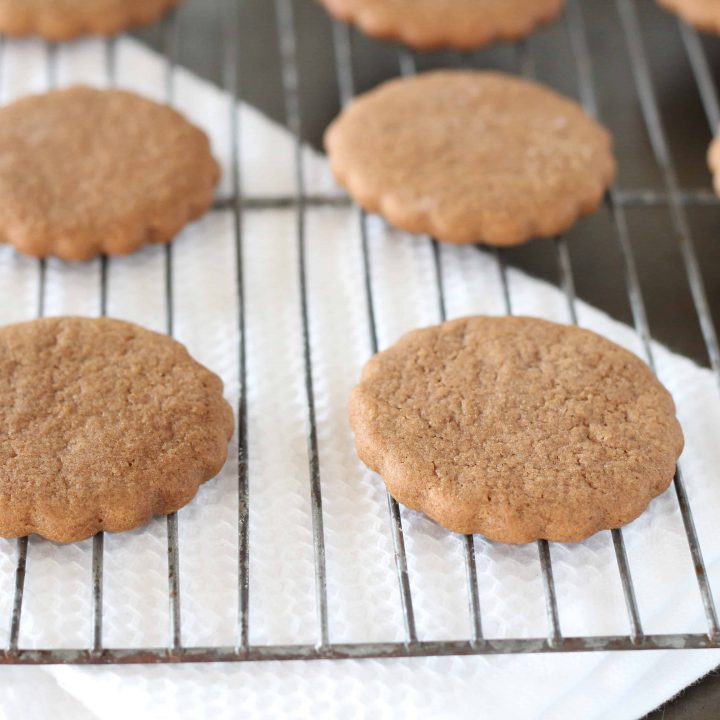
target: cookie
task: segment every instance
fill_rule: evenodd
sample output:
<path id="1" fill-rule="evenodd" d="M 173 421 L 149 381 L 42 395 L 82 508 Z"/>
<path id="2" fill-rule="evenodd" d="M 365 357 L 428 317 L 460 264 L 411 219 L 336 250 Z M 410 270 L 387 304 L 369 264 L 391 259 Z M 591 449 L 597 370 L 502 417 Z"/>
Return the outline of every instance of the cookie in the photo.
<path id="1" fill-rule="evenodd" d="M 513 41 L 528 35 L 537 27 L 554 19 L 561 11 L 565 0 L 320 0 L 336 19 L 358 25 L 368 35 L 383 39 L 398 40 L 416 48 L 425 50 L 446 47 L 462 50 L 472 50 L 496 41 Z"/>
<path id="2" fill-rule="evenodd" d="M 64 317 L 41 320 L 0 328 L 0 537 L 17 537 L 35 533 L 56 542 L 78 541 L 102 531 L 123 531 L 138 527 L 157 515 L 168 514 L 189 503 L 201 484 L 215 476 L 223 466 L 234 424 L 233 413 L 224 398 L 222 380 L 192 359 L 183 345 L 168 337 L 119 320 Z"/>
<path id="3" fill-rule="evenodd" d="M 658 0 L 658 3 L 666 9 L 679 15 L 684 21 L 700 30 L 713 33 L 720 34 L 720 4 L 715 0 Z"/>
<path id="4" fill-rule="evenodd" d="M 0 241 L 10 242 L 21 252 L 38 257 L 53 255 L 70 260 L 85 260 L 101 253 L 120 255 L 131 253 L 146 243 L 167 243 L 191 220 L 205 213 L 211 205 L 221 170 L 211 154 L 208 136 L 171 108 L 125 91 L 77 87 L 28 97 L 0 109 Z"/>
<path id="5" fill-rule="evenodd" d="M 132 27 L 156 22 L 165 12 L 179 4 L 182 0 L 0 0 L 0 33 L 12 36 L 37 35 L 53 41 L 67 40 L 83 35 L 112 35 Z"/>
<path id="6" fill-rule="evenodd" d="M 708 164 L 710 169 L 713 174 L 713 182 L 715 191 L 718 196 L 720 196 L 720 136 L 717 136 L 712 142 L 709 148 L 708 155 Z"/>
<path id="7" fill-rule="evenodd" d="M 535 540 L 579 541 L 598 531 L 623 526 L 641 514 L 652 498 L 669 488 L 684 441 L 671 396 L 642 361 L 629 352 L 590 331 L 531 318 L 468 317 L 406 334 L 397 344 L 370 360 L 351 396 L 349 413 L 359 457 L 368 467 L 382 475 L 391 494 L 404 505 L 423 512 L 453 532 L 478 533 L 500 542 L 525 543 Z"/>
<path id="8" fill-rule="evenodd" d="M 438 240 L 458 244 L 479 242 L 501 246 L 521 244 L 534 236 L 553 236 L 567 231 L 578 218 L 596 210 L 616 172 L 610 134 L 583 112 L 582 107 L 535 83 L 499 73 L 479 71 L 438 71 L 391 81 L 355 100 L 328 129 L 325 140 L 336 179 L 366 211 L 381 213 L 392 224 L 411 233 L 434 235 Z"/>

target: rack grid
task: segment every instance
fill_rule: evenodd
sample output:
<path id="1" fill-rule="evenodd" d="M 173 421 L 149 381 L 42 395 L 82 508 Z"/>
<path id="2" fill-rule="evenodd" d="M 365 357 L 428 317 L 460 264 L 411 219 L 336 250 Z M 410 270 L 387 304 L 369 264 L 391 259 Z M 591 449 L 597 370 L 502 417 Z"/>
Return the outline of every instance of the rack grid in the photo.
<path id="1" fill-rule="evenodd" d="M 627 635 L 572 637 L 563 635 L 554 582 L 551 544 L 540 540 L 537 545 L 545 595 L 547 634 L 543 637 L 492 639 L 483 634 L 474 536 L 465 536 L 463 544 L 471 638 L 457 641 L 423 641 L 418 636 L 399 505 L 389 494 L 387 500 L 405 633 L 403 642 L 334 643 L 330 637 L 321 478 L 315 400 L 306 261 L 306 210 L 313 207 L 350 206 L 349 198 L 306 194 L 303 162 L 300 78 L 295 22 L 296 0 L 274 0 L 287 126 L 293 137 L 297 194 L 289 197 L 246 197 L 242 191 L 238 114 L 234 111 L 239 99 L 237 31 L 239 19 L 237 1 L 224 4 L 221 34 L 224 90 L 229 94 L 232 143 L 231 196 L 218 198 L 214 208 L 232 211 L 237 267 L 240 393 L 238 407 L 238 564 L 237 568 L 238 598 L 236 644 L 228 647 L 184 647 L 180 608 L 180 554 L 176 514 L 167 518 L 168 615 L 171 641 L 167 647 L 118 649 L 103 644 L 103 580 L 104 538 L 101 533 L 92 540 L 92 637 L 90 647 L 66 650 L 29 650 L 19 646 L 29 539 L 19 538 L 8 647 L 0 651 L 0 664 L 76 664 L 157 663 L 402 657 L 623 650 L 720 648 L 720 624 L 680 467 L 673 484 L 706 618 L 706 633 L 650 634 L 644 631 L 621 529 L 612 531 L 612 542 L 627 612 Z M 243 241 L 244 211 L 259 208 L 289 208 L 295 210 L 305 390 L 308 422 L 308 450 L 317 618 L 316 643 L 301 645 L 253 645 L 250 641 L 249 597 L 250 593 L 248 426 L 247 362 Z M 720 383 L 720 347 L 687 217 L 688 207 L 720 203 L 709 191 L 681 189 L 665 132 L 636 8 L 632 0 L 614 0 L 632 64 L 632 75 L 648 138 L 665 186 L 662 191 L 627 192 L 612 188 L 605 197 L 624 265 L 626 290 L 637 334 L 648 363 L 654 368 L 652 340 L 626 212 L 633 205 L 668 207 L 711 368 Z M 568 0 L 564 21 L 575 65 L 581 101 L 590 115 L 598 117 L 597 87 L 581 0 Z M 680 34 L 712 133 L 720 124 L 720 102 L 705 52 L 696 31 L 680 23 Z M 352 29 L 334 23 L 333 36 L 337 86 L 343 106 L 355 96 Z M 375 303 L 366 213 L 358 209 L 370 351 L 378 352 Z M 558 236 L 553 243 L 559 280 L 572 322 L 577 323 L 575 283 L 567 239 Z M 177 19 L 171 12 L 162 25 L 166 63 L 165 92 L 168 103 L 173 101 L 178 40 Z M 173 247 L 165 248 L 166 332 L 173 335 Z M 436 241 L 430 238 L 440 318 L 447 317 L 441 255 Z M 507 252 L 494 251 L 506 314 L 513 313 L 513 300 L 507 276 Z M 527 41 L 514 47 L 517 73 L 532 75 L 532 49 Z M 397 49 L 397 73 L 408 76 L 416 72 L 416 58 L 410 51 Z M 108 258 L 101 258 L 99 314 L 106 315 Z M 117 66 L 116 41 L 106 40 L 107 76 L 114 82 Z M 44 315 L 46 262 L 38 261 L 39 292 L 36 315 Z M 48 85 L 57 83 L 57 48 L 48 46 Z"/>

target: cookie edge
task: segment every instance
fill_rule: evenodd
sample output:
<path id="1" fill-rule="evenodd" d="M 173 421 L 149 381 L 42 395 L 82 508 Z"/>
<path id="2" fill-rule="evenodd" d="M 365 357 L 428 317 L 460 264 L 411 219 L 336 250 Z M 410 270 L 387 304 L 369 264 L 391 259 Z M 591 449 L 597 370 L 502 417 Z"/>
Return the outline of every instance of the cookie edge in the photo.
<path id="1" fill-rule="evenodd" d="M 720 35 L 720 12 L 716 19 L 709 19 L 703 16 L 702 13 L 697 13 L 684 7 L 680 4 L 671 0 L 657 0 L 658 5 L 668 12 L 673 14 L 689 25 L 702 32 Z"/>
<path id="2" fill-rule="evenodd" d="M 667 481 L 658 482 L 657 490 L 645 499 L 617 508 L 616 520 L 611 524 L 597 515 L 595 520 L 582 523 L 570 530 L 547 523 L 548 529 L 545 533 L 526 531 L 511 520 L 505 519 L 489 528 L 486 523 L 480 524 L 474 519 L 457 521 L 459 513 L 452 508 L 452 501 L 448 501 L 449 513 L 427 507 L 428 492 L 414 492 L 408 488 L 414 485 L 407 482 L 407 472 L 402 472 L 402 465 L 395 463 L 380 449 L 383 443 L 374 431 L 365 411 L 369 405 L 363 397 L 363 383 L 379 370 L 379 353 L 373 356 L 364 367 L 359 381 L 353 389 L 348 405 L 348 415 L 358 457 L 370 470 L 381 477 L 390 495 L 398 502 L 412 510 L 422 513 L 447 530 L 464 535 L 479 534 L 491 541 L 514 545 L 527 544 L 539 540 L 570 543 L 580 542 L 602 531 L 623 527 L 641 516 L 653 501 L 668 490 L 674 479 L 677 463 L 685 445 L 684 433 L 677 417 L 677 409 L 673 396 L 642 359 L 611 340 L 591 330 L 526 316 L 508 316 L 513 321 L 530 321 L 570 327 L 598 338 L 625 352 L 648 369 L 650 378 L 668 401 L 668 411 L 672 413 L 678 445 L 675 461 L 667 465 Z M 465 316 L 436 325 L 409 331 L 385 351 L 400 349 L 414 337 L 481 317 L 496 316 Z"/>
<path id="3" fill-rule="evenodd" d="M 319 0 L 331 16 L 338 21 L 355 26 L 368 36 L 385 41 L 402 43 L 410 47 L 423 51 L 450 49 L 465 51 L 477 50 L 499 42 L 513 42 L 528 36 L 540 28 L 556 20 L 563 12 L 566 0 L 557 0 L 556 7 L 552 7 L 545 13 L 540 14 L 524 23 L 518 23 L 515 28 L 469 34 L 467 26 L 457 33 L 445 32 L 441 34 L 439 27 L 430 33 L 415 32 L 409 24 L 402 24 L 392 27 L 377 21 L 372 12 L 344 7 L 344 0 Z"/>
<path id="4" fill-rule="evenodd" d="M 40 16 L 36 17 L 25 24 L 20 25 L 8 20 L 11 15 L 10 11 L 0 17 L 0 36 L 15 38 L 35 37 L 44 39 L 51 42 L 64 42 L 87 36 L 112 37 L 118 35 L 124 31 L 156 23 L 165 15 L 179 6 L 184 0 L 164 0 L 163 4 L 159 5 L 157 11 L 137 18 L 132 12 L 123 20 L 108 24 L 78 23 L 53 24 L 49 29 Z"/>
<path id="5" fill-rule="evenodd" d="M 45 250 L 35 249 L 30 242 L 14 240 L 12 227 L 0 228 L 0 244 L 7 244 L 23 255 L 40 259 L 55 257 L 72 262 L 85 262 L 103 254 L 115 257 L 131 255 L 147 245 L 171 243 L 188 225 L 202 217 L 211 209 L 214 203 L 216 190 L 222 177 L 222 167 L 213 154 L 211 140 L 206 132 L 173 106 L 153 100 L 133 91 L 121 89 L 100 89 L 80 84 L 60 89 L 26 95 L 5 106 L 0 111 L 34 99 L 79 90 L 87 90 L 101 94 L 111 93 L 145 101 L 170 114 L 177 121 L 186 125 L 203 146 L 203 166 L 195 173 L 197 192 L 182 202 L 176 197 L 171 207 L 173 213 L 165 213 L 175 218 L 175 222 L 158 223 L 152 216 L 144 222 L 144 229 L 135 236 L 130 232 L 123 237 L 124 242 L 119 242 L 114 237 L 112 246 L 107 246 L 107 233 L 97 233 L 99 245 L 84 247 L 71 246 L 59 247 L 57 240 L 50 239 Z M 165 228 L 164 232 L 154 234 L 154 224 Z M 200 179 L 203 175 L 208 179 L 202 184 Z M 183 213 L 179 212 L 179 207 L 184 207 Z"/>
<path id="6" fill-rule="evenodd" d="M 185 345 L 171 336 L 151 330 L 139 324 L 115 318 L 92 318 L 77 316 L 59 316 L 39 319 L 3 326 L 2 330 L 39 323 L 60 323 L 68 320 L 97 321 L 128 326 L 171 342 L 183 352 L 191 365 L 198 369 L 217 387 L 218 429 L 217 438 L 227 437 L 224 443 L 218 441 L 220 450 L 217 461 L 206 463 L 207 470 L 198 474 L 202 480 L 187 482 L 187 490 L 179 499 L 171 501 L 161 495 L 156 496 L 156 505 L 140 512 L 137 508 L 130 512 L 120 514 L 128 520 L 111 521 L 93 524 L 79 523 L 68 529 L 67 525 L 61 527 L 53 518 L 43 523 L 41 516 L 24 523 L 18 523 L 11 531 L 0 530 L 0 538 L 13 539 L 33 535 L 58 544 L 66 544 L 86 540 L 101 532 L 117 533 L 130 531 L 144 526 L 155 517 L 165 516 L 177 511 L 191 503 L 202 485 L 217 477 L 227 461 L 229 454 L 229 445 L 234 435 L 236 423 L 232 407 L 224 396 L 224 384 L 221 377 L 193 357 Z"/>
<path id="7" fill-rule="evenodd" d="M 565 234 L 583 218 L 593 214 L 598 210 L 617 176 L 618 168 L 612 135 L 608 129 L 585 112 L 584 108 L 574 101 L 541 84 L 496 71 L 434 70 L 408 78 L 393 78 L 359 96 L 335 118 L 325 131 L 324 142 L 332 173 L 338 183 L 362 209 L 369 213 L 380 215 L 396 228 L 414 235 L 428 235 L 442 242 L 453 245 L 482 244 L 495 247 L 506 247 L 522 245 L 536 238 L 547 238 Z M 533 85 L 565 102 L 575 105 L 603 137 L 605 144 L 604 153 L 606 162 L 596 175 L 593 192 L 565 204 L 564 210 L 558 210 L 552 220 L 545 219 L 540 228 L 537 220 L 526 222 L 519 233 L 516 228 L 496 226 L 491 223 L 479 224 L 471 229 L 467 226 L 450 229 L 431 211 L 407 207 L 402 203 L 395 202 L 394 190 L 381 193 L 367 190 L 367 184 L 338 158 L 338 153 L 333 147 L 340 132 L 341 122 L 356 102 L 369 99 L 395 84 L 405 83 L 431 76 L 469 74 L 467 73 L 492 75 Z"/>

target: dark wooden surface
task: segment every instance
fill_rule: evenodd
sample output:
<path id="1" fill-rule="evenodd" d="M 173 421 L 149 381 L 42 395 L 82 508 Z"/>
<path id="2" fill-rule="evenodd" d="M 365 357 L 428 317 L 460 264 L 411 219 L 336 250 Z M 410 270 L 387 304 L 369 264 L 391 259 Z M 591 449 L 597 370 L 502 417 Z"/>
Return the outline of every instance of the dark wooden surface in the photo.
<path id="1" fill-rule="evenodd" d="M 625 190 L 664 189 L 663 178 L 651 151 L 632 76 L 626 44 L 615 3 L 610 0 L 582 0 L 600 96 L 601 119 L 613 132 L 620 161 L 619 187 Z M 676 20 L 656 7 L 654 0 L 635 0 L 651 64 L 652 75 L 680 183 L 684 189 L 710 189 L 710 178 L 704 158 L 711 135 L 680 37 Z M 667 207 L 638 207 L 627 212 L 653 336 L 705 366 L 708 360 Z M 295 0 L 299 52 L 303 132 L 308 141 L 320 147 L 323 130 L 339 108 L 330 22 L 314 0 Z M 603 211 L 581 223 L 570 233 L 572 262 L 579 296 L 625 322 L 632 322 L 624 281 L 623 270 L 611 218 Z M 241 23 L 238 33 L 241 85 L 243 98 L 282 123 L 284 113 L 274 12 L 271 0 L 239 0 Z M 218 39 L 218 5 L 204 0 L 188 0 L 180 13 L 179 62 L 217 83 L 221 77 L 221 56 Z M 565 28 L 562 21 L 534 36 L 531 45 L 537 78 L 568 95 L 578 97 L 577 77 Z M 720 317 L 720 205 L 687 208 L 713 316 Z M 715 720 L 720 717 L 720 676 L 715 674 L 688 690 L 664 708 L 649 715 L 654 719 Z M 396 47 L 353 36 L 356 79 L 360 91 L 398 74 Z M 556 281 L 556 263 L 548 241 L 536 241 L 511 252 L 510 263 L 537 276 Z M 514 71 L 515 53 L 511 47 L 497 47 L 471 58 L 474 64 Z M 420 67 L 455 65 L 460 58 L 447 52 L 419 57 Z M 705 37 L 704 42 L 713 70 L 720 73 L 720 38 Z M 152 45 L 161 46 L 161 33 L 157 28 L 137 34 Z"/>

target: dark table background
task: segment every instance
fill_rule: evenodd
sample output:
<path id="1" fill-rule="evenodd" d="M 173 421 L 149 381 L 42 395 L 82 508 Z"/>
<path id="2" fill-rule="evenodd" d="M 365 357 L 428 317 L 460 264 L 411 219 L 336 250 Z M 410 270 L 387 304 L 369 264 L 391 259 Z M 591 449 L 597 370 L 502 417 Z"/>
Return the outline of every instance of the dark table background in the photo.
<path id="1" fill-rule="evenodd" d="M 664 183 L 650 146 L 632 76 L 625 38 L 613 0 L 582 0 L 599 94 L 601 120 L 613 131 L 620 165 L 618 188 L 628 191 L 647 190 L 664 191 Z M 708 191 L 712 185 L 704 158 L 711 135 L 675 19 L 658 8 L 653 0 L 635 0 L 651 65 L 653 79 L 681 188 Z M 652 332 L 655 338 L 706 366 L 708 360 L 667 206 L 628 208 L 628 220 Z M 312 0 L 295 0 L 301 94 L 302 132 L 307 141 L 320 148 L 323 130 L 340 109 L 330 23 L 323 9 Z M 603 210 L 581 223 L 568 235 L 578 295 L 623 322 L 632 323 L 619 248 L 608 212 Z M 285 120 L 274 4 L 269 0 L 239 0 L 238 50 L 241 97 L 281 123 Z M 188 0 L 179 13 L 178 62 L 218 84 L 222 78 L 222 54 L 218 37 L 223 1 Z M 530 46 L 537 79 L 570 96 L 578 97 L 577 76 L 566 29 L 561 21 L 533 36 Z M 689 205 L 687 211 L 711 308 L 715 318 L 720 318 L 720 203 Z M 397 47 L 353 34 L 357 89 L 361 92 L 398 73 Z M 714 674 L 662 709 L 650 714 L 650 718 L 705 720 L 720 718 L 720 674 Z M 508 262 L 536 276 L 557 281 L 557 266 L 547 241 L 540 240 L 509 252 Z M 461 60 L 475 65 L 514 71 L 516 55 L 512 47 L 502 45 Z M 420 67 L 454 66 L 462 59 L 453 53 L 434 53 L 418 57 Z M 703 41 L 713 72 L 720 72 L 720 38 L 705 37 Z M 136 34 L 155 47 L 163 47 L 163 30 L 154 28 Z"/>

